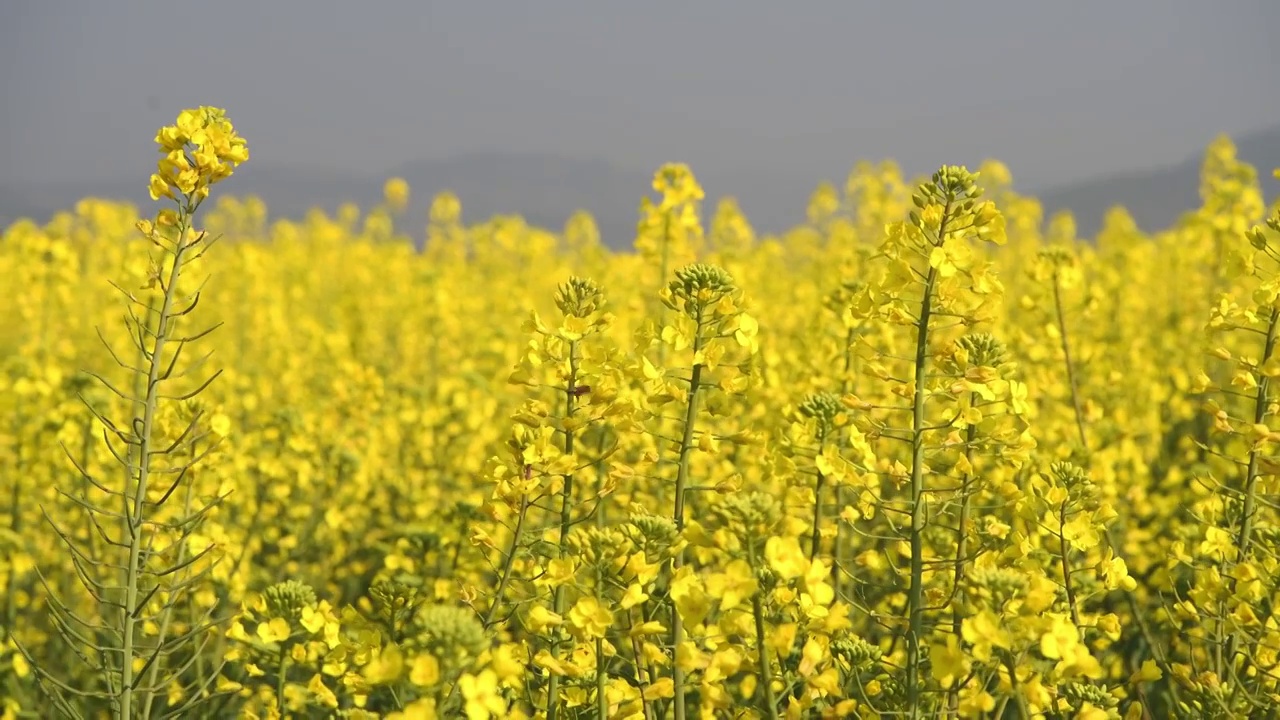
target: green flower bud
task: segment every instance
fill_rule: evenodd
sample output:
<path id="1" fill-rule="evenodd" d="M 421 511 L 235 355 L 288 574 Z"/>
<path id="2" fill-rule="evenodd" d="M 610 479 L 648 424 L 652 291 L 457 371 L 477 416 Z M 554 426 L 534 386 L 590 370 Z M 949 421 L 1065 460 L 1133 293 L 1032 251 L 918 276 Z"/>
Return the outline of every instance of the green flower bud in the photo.
<path id="1" fill-rule="evenodd" d="M 396 580 L 383 579 L 375 581 L 369 591 L 376 617 L 394 628 L 400 626 L 403 620 L 409 617 L 424 600 L 418 588 Z"/>
<path id="2" fill-rule="evenodd" d="M 483 626 L 472 610 L 451 605 L 432 604 L 421 606 L 415 618 L 416 633 L 413 644 L 429 652 L 443 662 L 464 662 L 481 654 L 490 643 Z"/>
<path id="3" fill-rule="evenodd" d="M 718 266 L 702 263 L 695 263 L 676 271 L 676 278 L 669 283 L 664 301 L 672 309 L 686 314 L 692 317 L 697 317 L 724 298 L 735 294 L 739 291 L 728 272 Z"/>
<path id="4" fill-rule="evenodd" d="M 1014 569 L 1002 567 L 974 567 L 967 578 L 966 599 L 976 606 L 999 610 L 1007 603 L 1023 595 L 1028 588 L 1028 580 L 1024 573 Z"/>
<path id="5" fill-rule="evenodd" d="M 855 669 L 866 668 L 878 661 L 883 654 L 880 648 L 855 635 L 842 635 L 832 640 L 830 647 L 833 656 L 847 663 Z"/>
<path id="6" fill-rule="evenodd" d="M 607 573 L 619 571 L 630 553 L 634 551 L 634 546 L 626 535 L 619 529 L 590 527 L 573 531 L 566 539 L 566 543 L 572 554 L 578 556 L 584 566 L 600 570 Z"/>
<path id="7" fill-rule="evenodd" d="M 798 409 L 799 414 L 803 417 L 815 420 L 817 425 L 816 434 L 816 439 L 820 441 L 832 433 L 836 428 L 837 417 L 843 412 L 843 405 L 838 395 L 828 392 L 809 394 L 800 405 Z"/>
<path id="8" fill-rule="evenodd" d="M 958 341 L 959 346 L 964 350 L 971 366 L 986 367 L 997 367 L 1005 362 L 1005 346 L 990 333 L 973 333 L 962 337 Z"/>
<path id="9" fill-rule="evenodd" d="M 1247 233 L 1245 233 L 1252 247 L 1258 250 L 1265 250 L 1267 244 L 1267 240 L 1265 235 L 1261 228 L 1255 228 Z M 1269 224 L 1273 221 L 1268 221 Z"/>
<path id="10" fill-rule="evenodd" d="M 313 588 L 296 580 L 288 580 L 271 586 L 262 591 L 268 616 L 272 618 L 278 617 L 293 622 L 300 620 L 304 609 L 315 605 L 317 599 Z"/>
<path id="11" fill-rule="evenodd" d="M 1067 247 L 1060 245 L 1051 247 L 1042 249 L 1038 253 L 1038 257 L 1042 260 L 1059 267 L 1074 263 L 1075 257 Z"/>
<path id="12" fill-rule="evenodd" d="M 559 286 L 556 292 L 555 301 L 559 310 L 567 316 L 584 318 L 605 308 L 606 300 L 604 293 L 593 281 L 575 276 Z"/>
<path id="13" fill-rule="evenodd" d="M 1064 461 L 1051 463 L 1050 472 L 1055 481 L 1067 489 L 1091 483 L 1085 470 L 1072 463 Z"/>
<path id="14" fill-rule="evenodd" d="M 1115 708 L 1118 704 L 1118 699 L 1104 687 L 1083 683 L 1068 683 L 1062 688 L 1065 695 L 1074 707 L 1078 707 L 1086 701 L 1099 708 Z"/>
<path id="15" fill-rule="evenodd" d="M 654 551 L 661 551 L 674 545 L 679 534 L 674 521 L 668 517 L 655 515 L 641 511 L 632 514 L 627 525 L 621 528 L 636 545 Z"/>

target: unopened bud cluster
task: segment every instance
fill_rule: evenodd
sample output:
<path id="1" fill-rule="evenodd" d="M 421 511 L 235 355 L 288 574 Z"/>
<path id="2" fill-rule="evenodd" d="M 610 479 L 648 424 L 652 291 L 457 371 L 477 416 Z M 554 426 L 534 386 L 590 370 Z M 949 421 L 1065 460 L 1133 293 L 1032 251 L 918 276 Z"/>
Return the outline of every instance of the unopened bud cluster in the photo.
<path id="1" fill-rule="evenodd" d="M 452 605 L 433 604 L 422 606 L 416 614 L 417 644 L 441 660 L 478 656 L 489 644 L 484 628 L 473 612 L 466 608 Z"/>
<path id="2" fill-rule="evenodd" d="M 558 287 L 555 296 L 556 307 L 567 316 L 585 318 L 594 313 L 604 310 L 606 305 L 606 300 L 603 290 L 592 280 L 574 276 Z"/>
<path id="3" fill-rule="evenodd" d="M 726 298 L 731 298 L 739 291 L 728 272 L 718 266 L 702 263 L 696 263 L 684 267 L 676 271 L 676 278 L 669 283 L 663 298 L 666 305 L 670 308 L 694 318 L 702 316 L 711 308 Z"/>
<path id="4" fill-rule="evenodd" d="M 270 586 L 263 591 L 263 597 L 269 617 L 277 617 L 292 621 L 300 619 L 304 609 L 316 603 L 316 595 L 313 588 L 296 580 L 289 580 Z"/>
<path id="5" fill-rule="evenodd" d="M 808 395 L 799 406 L 798 411 L 801 416 L 816 421 L 816 434 L 819 441 L 829 436 L 839 425 L 839 419 L 844 411 L 844 406 L 839 395 L 829 392 L 822 392 Z"/>
<path id="6" fill-rule="evenodd" d="M 925 221 L 919 211 L 927 208 L 931 205 L 942 205 L 951 206 L 959 202 L 957 210 L 967 212 L 972 210 L 975 202 L 982 194 L 982 188 L 976 183 L 977 173 L 972 173 L 962 166 L 944 166 L 933 174 L 930 182 L 921 184 L 912 196 L 912 201 L 917 209 L 911 211 L 909 216 L 912 223 L 919 227 L 925 227 Z"/>
<path id="7" fill-rule="evenodd" d="M 971 366 L 986 367 L 997 367 L 1005 362 L 1006 353 L 1005 346 L 990 333 L 973 333 L 961 337 L 957 342 Z"/>
<path id="8" fill-rule="evenodd" d="M 675 544 L 679 533 L 674 521 L 670 518 L 645 512 L 635 512 L 630 516 L 628 525 L 624 529 L 636 545 L 654 551 L 661 551 Z"/>
<path id="9" fill-rule="evenodd" d="M 771 494 L 759 492 L 749 492 L 729 495 L 711 508 L 712 515 L 722 525 L 739 533 L 760 534 L 760 543 L 767 539 L 763 535 L 771 530 L 780 517 L 780 511 L 777 499 Z"/>

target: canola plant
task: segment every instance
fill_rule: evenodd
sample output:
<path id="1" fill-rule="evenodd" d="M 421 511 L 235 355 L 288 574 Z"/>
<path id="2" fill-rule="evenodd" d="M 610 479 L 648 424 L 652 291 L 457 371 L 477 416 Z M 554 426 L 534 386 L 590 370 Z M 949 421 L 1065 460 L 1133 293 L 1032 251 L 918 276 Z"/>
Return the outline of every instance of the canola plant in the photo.
<path id="1" fill-rule="evenodd" d="M 44 225 L 19 221 L 0 234 L 0 276 L 13 280 L 0 298 L 0 473 L 5 489 L 0 532 L 0 717 L 681 720 L 688 718 L 960 718 L 1073 720 L 1278 717 L 1280 658 L 1280 397 L 1280 206 L 1267 207 L 1255 172 L 1223 137 L 1206 151 L 1199 209 L 1151 235 L 1116 208 L 1096 238 L 1080 239 L 1068 214 L 1047 217 L 995 161 L 974 171 L 953 165 L 910 183 L 891 162 L 857 165 L 844 188 L 820 185 L 799 228 L 760 238 L 731 199 L 704 216 L 703 191 L 687 166 L 663 165 L 640 206 L 633 253 L 607 250 L 590 215 L 578 213 L 557 233 L 504 216 L 466 224 L 457 196 L 434 197 L 424 233 L 405 212 L 411 188 L 393 178 L 379 207 L 271 221 L 261 201 L 220 196 L 216 186 L 250 156 L 224 111 L 201 106 L 159 131 L 154 212 L 88 199 Z"/>

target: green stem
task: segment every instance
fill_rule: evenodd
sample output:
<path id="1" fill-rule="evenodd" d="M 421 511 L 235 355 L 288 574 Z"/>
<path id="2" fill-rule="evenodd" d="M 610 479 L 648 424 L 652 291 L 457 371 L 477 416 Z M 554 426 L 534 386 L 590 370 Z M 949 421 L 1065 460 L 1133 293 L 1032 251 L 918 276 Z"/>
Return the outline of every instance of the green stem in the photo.
<path id="1" fill-rule="evenodd" d="M 694 427 L 698 409 L 699 392 L 703 365 L 699 363 L 692 366 L 683 430 L 678 459 L 678 468 L 675 486 L 675 500 L 674 519 L 678 533 L 684 528 L 685 496 L 689 473 L 689 461 L 693 444 Z M 684 671 L 673 663 L 674 710 L 675 720 L 685 720 Z M 677 653 L 680 645 L 684 640 L 684 630 L 678 609 L 672 604 L 672 626 L 671 631 L 673 656 Z M 701 333 L 702 320 L 700 311 L 695 319 L 698 327 L 693 346 L 693 353 L 695 357 L 701 349 L 702 342 Z M 672 558 L 672 574 L 683 566 L 683 549 Z"/>
<path id="2" fill-rule="evenodd" d="M 632 650 L 635 660 L 637 684 L 639 688 L 640 697 L 644 713 L 644 720 L 654 720 L 656 713 L 651 700 L 645 696 L 645 686 L 653 682 L 653 673 L 648 667 L 644 660 L 641 640 L 637 637 L 632 637 Z M 629 631 L 634 628 L 634 609 L 628 609 L 627 614 Z"/>
<path id="3" fill-rule="evenodd" d="M 821 527 L 823 519 L 822 504 L 822 493 L 824 489 L 825 481 L 825 475 L 818 470 L 816 483 L 813 514 L 813 524 L 811 542 L 811 560 L 818 560 L 821 543 Z"/>
<path id="4" fill-rule="evenodd" d="M 155 330 L 153 347 L 147 354 L 147 379 L 141 424 L 137 429 L 138 463 L 131 508 L 126 520 L 130 538 L 122 625 L 121 680 L 119 704 L 121 719 L 133 718 L 134 689 L 135 683 L 133 665 L 136 629 L 139 622 L 139 585 L 144 547 L 143 528 L 151 460 L 153 453 L 153 437 L 160 396 L 161 375 L 163 371 L 163 354 L 171 329 L 173 301 L 184 260 L 183 256 L 190 246 L 187 240 L 190 219 L 188 206 L 180 215 L 173 252 L 174 258 L 165 287 Z"/>
<path id="5" fill-rule="evenodd" d="M 1073 623 L 1079 628 L 1080 620 L 1069 560 L 1069 546 L 1065 536 L 1065 527 L 1067 523 L 1067 517 L 1068 501 L 1064 500 L 1059 509 L 1059 517 L 1060 525 L 1058 534 L 1061 568 L 1063 575 L 1064 588 L 1068 605 Z"/>
<path id="6" fill-rule="evenodd" d="M 558 554 L 563 558 L 569 549 L 567 543 L 572 524 L 574 474 L 570 472 L 563 476 L 559 525 Z M 576 410 L 578 370 L 577 343 L 573 342 L 569 344 L 568 360 L 569 364 L 569 374 L 565 391 L 565 418 L 571 418 Z M 552 673 L 549 680 L 546 713 L 547 720 L 556 720 L 558 716 L 559 675 Z M 566 613 L 567 589 L 563 584 L 556 587 L 554 598 L 554 611 L 562 617 Z M 571 455 L 574 451 L 574 431 L 565 428 L 563 451 L 565 455 Z M 558 642 L 553 642 L 551 650 L 553 657 L 558 653 Z"/>
<path id="7" fill-rule="evenodd" d="M 762 604 L 758 591 L 753 597 L 752 602 L 757 644 L 758 666 L 761 677 L 761 682 L 764 692 L 765 711 L 771 720 L 778 720 L 779 717 L 775 695 L 772 685 L 773 679 L 768 655 Z"/>
<path id="8" fill-rule="evenodd" d="M 764 690 L 765 711 L 771 720 L 778 720 L 779 716 L 774 691 L 772 687 L 773 677 L 767 651 L 767 641 L 761 592 L 758 588 L 752 597 L 752 606 L 755 628 L 757 649 L 758 671 L 760 675 L 760 683 Z M 749 563 L 752 568 L 756 567 L 757 561 L 754 549 L 754 539 L 748 538 Z"/>
<path id="9" fill-rule="evenodd" d="M 926 421 L 925 410 L 929 332 L 929 325 L 932 312 L 932 297 L 937 279 L 937 269 L 931 267 L 926 278 L 917 326 L 914 371 L 912 436 L 912 460 L 910 484 L 911 499 L 910 506 L 911 525 L 910 542 L 911 557 L 910 566 L 911 576 L 908 597 L 909 631 L 907 641 L 907 688 L 909 717 L 914 720 L 920 717 L 922 696 L 920 671 L 924 625 L 923 579 L 924 565 L 923 559 L 925 519 L 924 440 Z M 950 201 L 944 208 L 937 236 L 939 244 L 944 240 L 950 213 Z"/>
<path id="10" fill-rule="evenodd" d="M 1237 537 L 1237 562 L 1245 562 L 1250 549 L 1254 524 L 1254 516 L 1257 511 L 1257 491 L 1256 487 L 1259 475 L 1259 455 L 1258 446 L 1254 445 L 1249 452 L 1245 478 L 1244 478 L 1242 515 Z M 1254 411 L 1254 425 L 1264 424 L 1268 411 L 1270 378 L 1263 374 L 1259 374 Z M 1273 308 L 1269 318 L 1263 354 L 1258 366 L 1266 365 L 1274 352 L 1277 338 L 1277 328 L 1280 323 L 1280 309 Z M 1233 632 L 1230 638 L 1226 660 L 1230 666 L 1234 666 L 1235 658 L 1241 643 L 1240 632 Z M 1230 581 L 1233 594 L 1236 584 L 1234 578 Z"/>
<path id="11" fill-rule="evenodd" d="M 1259 475 L 1258 469 L 1259 453 L 1256 447 L 1250 451 L 1244 486 L 1244 502 L 1241 522 L 1236 543 L 1242 561 L 1250 548 L 1257 502 L 1256 486 Z M 1262 374 L 1258 381 L 1254 412 L 1254 424 L 1262 424 L 1267 416 L 1269 401 L 1268 395 L 1270 378 Z M 1280 322 L 1280 309 L 1273 308 L 1269 320 L 1263 355 L 1258 365 L 1265 365 L 1274 353 L 1277 337 L 1277 327 Z"/>
<path id="12" fill-rule="evenodd" d="M 483 623 L 486 630 L 491 627 L 502 604 L 502 598 L 509 581 L 522 534 L 528 507 L 527 495 L 522 495 L 516 523 L 510 546 L 506 554 L 498 586 L 492 603 L 487 613 Z"/>
<path id="13" fill-rule="evenodd" d="M 596 679 L 597 713 L 598 720 L 609 720 L 609 705 L 606 690 L 608 676 L 605 663 L 603 645 L 603 641 L 600 637 L 595 640 L 596 664 Z"/>
<path id="14" fill-rule="evenodd" d="M 1006 659 L 1005 665 L 1009 673 L 1011 688 L 1018 712 L 1018 716 L 1020 720 L 1030 720 L 1031 716 L 1029 705 L 1021 690 L 1019 681 L 1017 677 L 1017 665 L 1011 657 Z"/>
<path id="15" fill-rule="evenodd" d="M 970 519 L 974 477 L 970 471 L 965 476 L 961 491 L 962 495 L 958 523 L 952 597 L 953 608 L 952 631 L 957 639 L 962 638 L 962 626 L 965 613 L 962 605 L 958 600 L 966 575 L 968 560 L 967 556 L 968 545 L 967 538 Z M 969 425 L 966 432 L 965 456 L 972 470 L 973 448 L 977 433 L 977 426 Z M 958 714 L 959 698 L 959 688 L 954 688 L 948 692 L 948 706 L 952 714 Z M 970 403 L 976 402 L 978 397 L 976 393 L 971 393 Z"/>
<path id="16" fill-rule="evenodd" d="M 285 645 L 282 643 L 280 654 L 280 667 L 277 680 L 276 695 L 277 708 L 281 718 L 286 717 L 286 708 L 285 689 L 287 682 L 288 667 L 290 658 Z"/>
<path id="17" fill-rule="evenodd" d="M 596 672 L 597 720 L 609 720 L 609 704 L 606 691 L 608 676 L 603 644 L 603 638 L 595 638 Z M 598 569 L 595 580 L 595 592 L 597 601 L 603 600 L 600 596 L 604 583 L 603 572 Z"/>
<path id="18" fill-rule="evenodd" d="M 177 598 L 170 598 L 162 610 L 158 634 L 155 640 L 157 648 L 162 647 L 168 635 L 177 606 Z M 175 567 L 183 567 L 187 559 L 187 544 L 188 532 L 185 527 L 180 535 L 178 553 Z M 184 490 L 184 506 L 182 518 L 190 518 L 194 492 L 192 484 L 188 482 Z M 157 681 L 160 675 L 162 661 L 158 656 L 149 670 L 148 688 L 158 688 Z M 143 704 L 141 716 L 143 720 L 149 720 L 154 706 L 154 694 L 149 690 Z M 193 442 L 190 447 L 191 463 L 197 458 L 197 445 Z M 189 576 L 189 571 L 185 570 L 180 572 L 184 578 Z M 197 660 L 203 659 L 203 654 L 199 654 Z M 174 584 L 183 585 L 180 580 Z"/>

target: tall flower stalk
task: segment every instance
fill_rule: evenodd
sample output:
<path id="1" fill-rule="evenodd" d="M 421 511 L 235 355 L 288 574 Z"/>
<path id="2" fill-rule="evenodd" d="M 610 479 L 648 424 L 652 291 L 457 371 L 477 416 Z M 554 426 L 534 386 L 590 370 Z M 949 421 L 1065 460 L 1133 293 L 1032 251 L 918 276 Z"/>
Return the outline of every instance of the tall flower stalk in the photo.
<path id="1" fill-rule="evenodd" d="M 202 672 L 191 672 L 213 636 L 214 608 L 194 613 L 177 632 L 173 618 L 187 608 L 187 598 L 209 573 L 216 549 L 196 535 L 205 517 L 222 498 L 216 494 L 201 502 L 191 502 L 191 472 L 213 452 L 218 438 L 198 405 L 179 414 L 179 404 L 196 398 L 221 373 L 202 370 L 209 355 L 187 361 L 190 347 L 218 327 L 190 328 L 201 298 L 201 284 L 191 280 L 195 267 L 214 241 L 194 227 L 194 218 L 212 188 L 249 157 L 245 145 L 221 109 L 202 107 L 181 112 L 175 124 L 161 128 L 156 137 L 162 157 L 149 185 L 152 198 L 174 203 L 137 226 L 151 246 L 150 265 L 140 288 L 116 285 L 125 300 L 127 332 L 138 360 L 117 350 L 104 333 L 98 333 L 113 360 L 134 380 L 122 384 L 99 372 L 89 372 L 129 408 L 123 419 L 113 419 L 106 408 L 86 405 L 102 427 L 103 441 L 123 470 L 123 487 L 75 465 L 95 493 L 60 490 L 63 497 L 80 509 L 102 543 L 97 552 L 88 552 L 60 520 L 45 513 L 51 527 L 68 548 L 71 563 L 99 616 L 89 616 L 50 590 L 50 615 L 72 654 L 95 670 L 99 684 L 76 687 L 54 676 L 54 668 L 37 668 L 57 709 L 77 717 L 76 700 L 100 701 L 112 717 L 124 720 L 189 713 L 210 700 L 220 666 L 215 663 L 201 664 Z M 189 487 L 181 507 L 168 503 L 184 483 Z"/>

